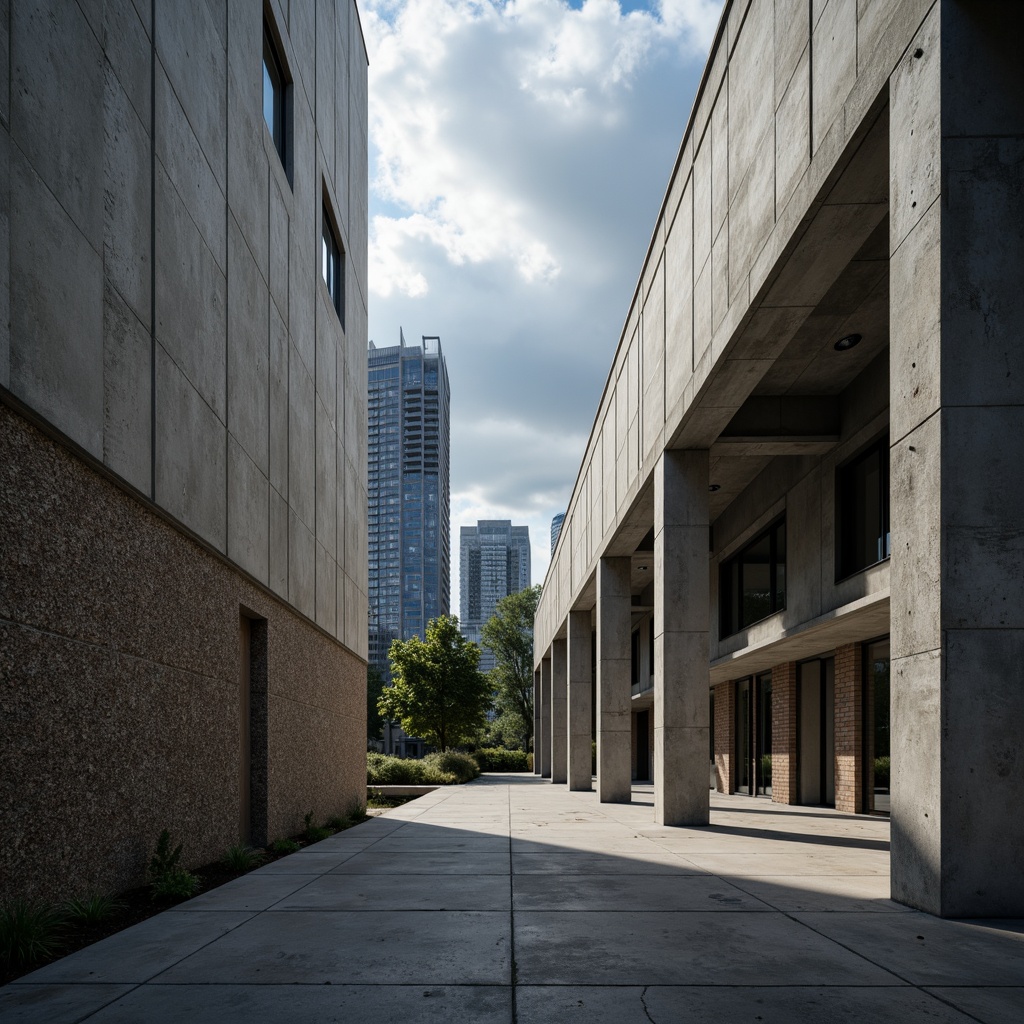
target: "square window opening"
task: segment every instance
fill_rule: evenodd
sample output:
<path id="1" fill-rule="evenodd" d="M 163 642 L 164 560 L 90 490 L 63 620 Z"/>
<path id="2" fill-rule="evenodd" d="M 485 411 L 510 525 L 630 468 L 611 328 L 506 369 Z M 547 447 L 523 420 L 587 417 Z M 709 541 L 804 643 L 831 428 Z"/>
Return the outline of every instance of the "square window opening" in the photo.
<path id="1" fill-rule="evenodd" d="M 722 564 L 720 570 L 720 637 L 725 638 L 786 608 L 786 542 L 785 517 L 773 523 Z"/>
<path id="2" fill-rule="evenodd" d="M 886 434 L 836 469 L 836 557 L 835 574 L 837 583 L 890 557 L 889 440 Z"/>

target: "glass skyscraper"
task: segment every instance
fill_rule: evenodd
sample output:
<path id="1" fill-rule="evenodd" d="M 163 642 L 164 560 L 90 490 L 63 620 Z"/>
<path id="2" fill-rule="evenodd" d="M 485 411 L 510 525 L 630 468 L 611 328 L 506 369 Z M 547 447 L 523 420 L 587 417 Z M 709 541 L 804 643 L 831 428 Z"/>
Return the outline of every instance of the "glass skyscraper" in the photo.
<path id="1" fill-rule="evenodd" d="M 480 644 L 482 626 L 493 616 L 498 600 L 531 586 L 531 552 L 528 526 L 512 526 L 510 519 L 494 521 L 478 521 L 475 527 L 462 527 L 460 539 L 460 625 L 463 636 Z M 494 667 L 494 657 L 488 649 L 482 648 L 479 668 L 485 672 Z"/>
<path id="2" fill-rule="evenodd" d="M 558 513 L 552 518 L 550 530 L 550 534 L 551 554 L 553 555 L 561 530 L 566 513 Z"/>
<path id="3" fill-rule="evenodd" d="M 439 337 L 424 336 L 420 345 L 408 345 L 401 330 L 399 345 L 379 348 L 370 341 L 368 359 L 369 661 L 389 676 L 388 652 L 392 639 L 424 635 L 429 620 L 449 612 L 450 588 L 450 532 L 449 507 L 450 444 L 449 435 L 450 401 L 448 377 Z"/>

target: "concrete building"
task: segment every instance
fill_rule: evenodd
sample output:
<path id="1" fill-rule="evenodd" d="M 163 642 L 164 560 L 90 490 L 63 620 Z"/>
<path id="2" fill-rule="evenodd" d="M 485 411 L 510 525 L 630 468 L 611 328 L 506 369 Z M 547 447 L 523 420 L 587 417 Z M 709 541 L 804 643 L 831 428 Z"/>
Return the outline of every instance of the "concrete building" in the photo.
<path id="1" fill-rule="evenodd" d="M 892 813 L 892 896 L 901 902 L 944 916 L 1024 915 L 1024 817 L 1019 813 L 1024 771 L 1024 347 L 1018 344 L 1024 309 L 1024 68 L 1017 52 L 1024 6 L 997 2 L 808 0 L 730 0 L 725 8 L 643 263 L 547 578 L 536 622 L 538 770 L 573 788 L 590 788 L 590 722 L 595 713 L 600 799 L 628 802 L 631 778 L 653 772 L 656 822 L 697 826 L 708 821 L 710 756 L 717 789 L 762 794 L 778 803 L 824 804 L 844 813 Z"/>
<path id="2" fill-rule="evenodd" d="M 550 550 L 553 555 L 556 546 L 563 522 L 565 517 L 565 513 L 558 513 L 552 518 L 550 530 Z"/>
<path id="3" fill-rule="evenodd" d="M 407 345 L 401 330 L 399 345 L 379 348 L 370 342 L 368 376 L 369 660 L 389 678 L 388 651 L 392 640 L 424 635 L 428 621 L 450 611 L 450 393 L 446 366 L 439 338 L 424 336 L 420 345 Z"/>
<path id="4" fill-rule="evenodd" d="M 528 526 L 513 526 L 510 520 L 492 521 L 478 521 L 475 527 L 461 527 L 460 546 L 460 632 L 468 639 L 481 644 L 482 628 L 494 614 L 497 601 L 531 586 L 531 556 Z M 495 665 L 495 659 L 490 650 L 481 646 L 480 671 L 489 672 Z"/>
<path id="5" fill-rule="evenodd" d="M 0 113 L 0 742 L 0 896 L 69 897 L 140 884 L 159 832 L 168 828 L 189 866 L 214 860 L 239 840 L 259 843 L 300 830 L 305 811 L 321 819 L 364 798 L 366 620 L 365 405 L 367 218 L 367 57 L 356 4 L 194 4 L 43 1 L 10 4 L 2 19 Z"/>

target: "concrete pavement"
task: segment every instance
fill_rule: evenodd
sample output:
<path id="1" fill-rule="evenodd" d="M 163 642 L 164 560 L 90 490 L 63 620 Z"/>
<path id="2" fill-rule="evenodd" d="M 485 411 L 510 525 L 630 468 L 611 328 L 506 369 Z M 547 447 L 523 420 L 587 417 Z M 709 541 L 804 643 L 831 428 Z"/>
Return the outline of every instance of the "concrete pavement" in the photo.
<path id="1" fill-rule="evenodd" d="M 627 1024 L 682 1022 L 969 1022 L 1019 1024 L 1024 1017 L 1024 922 L 945 922 L 907 909 L 888 900 L 888 821 L 713 794 L 710 828 L 656 827 L 650 786 L 634 786 L 632 804 L 599 804 L 594 793 L 574 793 L 531 776 L 490 776 L 466 786 L 441 789 L 206 894 L 0 989 L 0 1020 L 66 1022 L 291 1021 L 426 1021 L 537 1024 L 570 1021 Z"/>

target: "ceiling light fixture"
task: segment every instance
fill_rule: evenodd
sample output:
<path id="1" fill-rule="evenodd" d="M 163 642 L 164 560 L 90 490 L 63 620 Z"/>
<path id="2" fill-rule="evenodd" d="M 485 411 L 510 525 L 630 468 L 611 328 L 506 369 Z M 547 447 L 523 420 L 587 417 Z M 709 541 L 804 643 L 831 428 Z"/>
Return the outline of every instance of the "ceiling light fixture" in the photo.
<path id="1" fill-rule="evenodd" d="M 721 489 L 721 485 L 715 483 L 709 484 L 709 492 L 715 493 Z"/>
<path id="2" fill-rule="evenodd" d="M 640 571 L 644 572 L 648 570 L 648 566 L 646 564 L 644 565 L 638 565 L 637 567 L 638 571 Z"/>
<path id="3" fill-rule="evenodd" d="M 835 350 L 841 352 L 850 350 L 858 344 L 863 337 L 859 334 L 853 333 L 840 338 L 834 345 Z"/>

